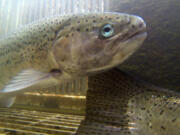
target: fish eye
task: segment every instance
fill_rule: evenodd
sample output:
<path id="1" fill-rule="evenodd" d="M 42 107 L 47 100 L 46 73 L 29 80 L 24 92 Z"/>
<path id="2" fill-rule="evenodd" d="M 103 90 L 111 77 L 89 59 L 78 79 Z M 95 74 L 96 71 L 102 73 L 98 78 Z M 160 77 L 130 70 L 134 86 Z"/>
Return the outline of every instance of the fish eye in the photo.
<path id="1" fill-rule="evenodd" d="M 101 30 L 101 36 L 105 37 L 103 38 L 108 38 L 112 36 L 114 32 L 114 30 L 112 26 L 113 25 L 107 24 L 103 26 Z"/>

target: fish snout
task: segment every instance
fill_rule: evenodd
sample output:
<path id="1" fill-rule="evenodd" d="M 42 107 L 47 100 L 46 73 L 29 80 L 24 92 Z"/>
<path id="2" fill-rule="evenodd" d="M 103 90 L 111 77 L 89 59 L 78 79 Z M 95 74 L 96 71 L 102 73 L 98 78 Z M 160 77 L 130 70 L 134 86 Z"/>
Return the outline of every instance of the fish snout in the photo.
<path id="1" fill-rule="evenodd" d="M 141 17 L 133 15 L 132 17 L 131 15 L 131 25 L 132 29 L 139 33 L 142 32 L 146 32 L 146 23 L 145 22 Z"/>

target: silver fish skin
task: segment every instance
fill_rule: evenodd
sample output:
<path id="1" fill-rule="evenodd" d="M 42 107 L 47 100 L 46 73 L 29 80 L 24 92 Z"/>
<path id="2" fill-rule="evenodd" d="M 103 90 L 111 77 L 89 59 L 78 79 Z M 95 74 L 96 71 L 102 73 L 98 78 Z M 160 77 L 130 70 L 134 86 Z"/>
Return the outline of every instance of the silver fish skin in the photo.
<path id="1" fill-rule="evenodd" d="M 88 78 L 88 88 L 86 106 L 86 111 L 85 120 L 81 123 L 76 135 L 180 135 L 180 94 L 166 89 L 160 88 L 149 83 L 143 81 L 137 78 L 117 69 L 112 69 L 112 70 L 99 74 L 92 76 Z"/>
<path id="2" fill-rule="evenodd" d="M 112 68 L 120 64 L 136 51 L 142 44 L 146 37 L 146 25 L 142 18 L 137 16 L 120 13 L 112 13 L 95 13 L 60 16 L 55 17 L 38 21 L 28 25 L 4 39 L 0 41 L 0 106 L 6 106 L 8 107 L 12 105 L 15 98 L 14 97 L 17 93 L 29 90 L 37 89 L 43 87 L 58 84 L 64 81 L 67 81 L 81 77 L 95 74 Z"/>

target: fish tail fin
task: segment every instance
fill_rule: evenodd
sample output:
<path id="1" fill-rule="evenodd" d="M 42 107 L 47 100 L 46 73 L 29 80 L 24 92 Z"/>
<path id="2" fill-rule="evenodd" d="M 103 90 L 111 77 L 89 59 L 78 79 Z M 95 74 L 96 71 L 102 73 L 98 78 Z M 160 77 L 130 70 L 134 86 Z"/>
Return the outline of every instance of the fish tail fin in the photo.
<path id="1" fill-rule="evenodd" d="M 17 97 L 0 97 L 0 107 L 11 107 L 13 104 L 16 98 Z"/>

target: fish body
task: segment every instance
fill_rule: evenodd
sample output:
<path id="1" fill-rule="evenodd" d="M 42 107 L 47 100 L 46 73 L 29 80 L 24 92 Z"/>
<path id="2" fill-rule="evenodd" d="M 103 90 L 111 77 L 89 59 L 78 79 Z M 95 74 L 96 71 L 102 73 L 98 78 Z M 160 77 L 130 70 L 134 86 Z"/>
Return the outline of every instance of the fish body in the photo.
<path id="1" fill-rule="evenodd" d="M 88 78 L 88 87 L 89 87 L 87 95 L 86 108 L 86 115 L 85 119 L 81 124 L 77 132 L 77 135 L 180 135 L 180 94 L 175 92 L 157 87 L 131 76 L 124 72 L 117 69 L 114 69 Z"/>
<path id="2" fill-rule="evenodd" d="M 89 14 L 83 14 L 63 16 L 41 20 L 28 25 L 16 32 L 0 41 L 0 106 L 11 106 L 15 98 L 14 97 L 17 93 L 28 90 L 39 89 L 39 88 L 57 84 L 81 77 L 95 74 L 111 68 L 120 64 L 138 49 L 146 38 L 146 27 L 145 23 L 141 18 L 137 16 L 119 13 L 91 13 Z"/>

